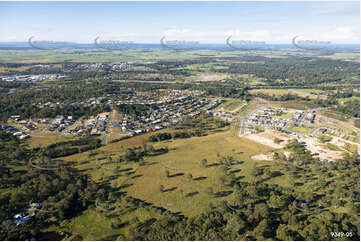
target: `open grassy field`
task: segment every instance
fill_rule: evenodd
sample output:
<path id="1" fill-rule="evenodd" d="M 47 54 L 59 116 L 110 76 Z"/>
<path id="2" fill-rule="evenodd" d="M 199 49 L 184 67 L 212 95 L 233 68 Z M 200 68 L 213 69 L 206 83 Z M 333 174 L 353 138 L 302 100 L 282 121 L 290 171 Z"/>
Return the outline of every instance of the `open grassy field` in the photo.
<path id="1" fill-rule="evenodd" d="M 223 109 L 225 111 L 232 111 L 236 109 L 245 104 L 245 102 L 243 100 L 230 98 L 231 99 L 226 99 L 226 102 L 223 103 L 216 108 L 216 110 Z"/>
<path id="2" fill-rule="evenodd" d="M 330 143 L 326 143 L 324 146 L 325 148 L 330 150 L 337 151 L 342 151 L 344 150 L 340 148 L 336 145 Z"/>
<path id="3" fill-rule="evenodd" d="M 27 142 L 30 148 L 45 147 L 55 143 L 66 141 L 73 139 L 75 138 L 73 137 L 69 137 L 58 135 L 46 135 L 42 136 L 31 136 L 31 138 L 27 140 Z"/>
<path id="4" fill-rule="evenodd" d="M 242 164 L 234 165 L 232 169 L 238 170 L 236 174 L 245 177 L 247 170 L 240 170 L 238 169 L 249 168 L 255 164 L 251 157 L 256 154 L 269 152 L 271 148 L 237 136 L 235 130 L 236 127 L 231 127 L 226 130 L 214 133 L 207 136 L 173 140 L 154 143 L 148 142 L 148 134 L 139 136 L 104 146 L 97 150 L 98 154 L 92 157 L 88 156 L 89 152 L 82 153 L 67 157 L 66 160 L 79 162 L 78 168 L 82 170 L 86 170 L 93 180 L 100 182 L 110 179 L 112 185 L 116 186 L 125 185 L 124 191 L 133 197 L 138 198 L 159 206 L 165 206 L 170 210 L 174 212 L 181 212 L 189 216 L 194 216 L 200 213 L 207 208 L 210 202 L 216 204 L 227 198 L 222 196 L 216 198 L 206 193 L 207 188 L 211 187 L 214 192 L 225 192 L 226 188 L 222 186 L 220 180 L 223 175 L 223 170 L 218 166 L 219 157 L 231 154 L 235 160 L 241 160 Z M 124 153 L 124 148 L 138 146 L 146 143 L 154 145 L 155 148 L 168 147 L 169 151 L 167 154 L 145 158 L 145 165 L 139 165 L 135 163 L 120 163 L 113 165 L 106 165 L 106 167 L 113 168 L 117 165 L 122 172 L 117 172 L 101 168 L 94 163 L 96 158 L 106 158 L 110 156 L 114 159 Z M 209 166 L 205 168 L 201 163 L 202 159 L 207 159 Z M 124 171 L 129 171 L 134 172 L 130 177 L 126 175 Z M 166 177 L 166 170 L 170 172 L 170 177 Z M 165 192 L 160 192 L 161 184 L 164 188 Z M 190 173 L 193 179 L 188 178 Z"/>
<path id="5" fill-rule="evenodd" d="M 263 107 L 272 106 L 272 102 L 264 99 L 259 98 L 255 98 L 253 99 L 241 108 L 238 112 L 238 114 L 242 116 L 246 116 L 250 114 L 254 111 L 258 109 Z"/>
<path id="6" fill-rule="evenodd" d="M 234 154 L 234 159 L 245 161 L 242 165 L 233 166 L 234 169 L 240 169 L 251 166 L 253 162 L 250 157 L 255 154 L 270 151 L 269 147 L 263 146 L 235 136 L 230 134 L 231 131 L 226 131 L 203 137 L 196 137 L 189 139 L 175 140 L 167 146 L 171 150 L 166 154 L 152 158 L 148 158 L 147 161 L 155 165 L 140 167 L 139 172 L 142 176 L 138 178 L 132 187 L 127 188 L 129 194 L 136 197 L 161 205 L 162 201 L 167 202 L 170 210 L 175 212 L 180 211 L 189 216 L 193 216 L 199 213 L 208 206 L 210 202 L 216 204 L 225 198 L 214 198 L 205 192 L 208 187 L 212 187 L 215 192 L 220 192 L 224 190 L 219 180 L 222 176 L 222 172 L 218 166 L 210 166 L 206 168 L 201 165 L 201 160 L 206 158 L 209 164 L 216 164 L 218 161 L 218 155 L 223 156 L 227 154 Z M 159 188 L 160 184 L 164 186 L 167 192 L 159 193 Z M 175 176 L 166 178 L 165 171 L 170 170 L 170 176 Z M 195 194 L 189 197 L 185 197 L 184 194 Z M 190 173 L 193 179 L 186 178 Z M 160 142 L 159 146 L 164 145 Z"/>
<path id="7" fill-rule="evenodd" d="M 258 93 L 262 93 L 270 95 L 283 95 L 291 92 L 289 91 L 291 90 L 283 89 L 255 89 L 248 91 L 252 94 Z"/>
<path id="8" fill-rule="evenodd" d="M 319 107 L 318 106 L 312 103 L 306 101 L 294 100 L 296 101 L 279 102 L 280 106 L 286 108 L 296 109 L 300 110 L 304 110 L 311 109 Z"/>
<path id="9" fill-rule="evenodd" d="M 335 119 L 341 121 L 347 121 L 350 117 L 344 114 L 333 111 L 325 111 L 321 113 L 323 114 L 321 115 L 323 115 L 327 117 Z"/>
<path id="10" fill-rule="evenodd" d="M 333 59 L 338 60 L 356 61 L 359 61 L 360 58 L 360 54 L 358 53 L 334 53 L 333 55 L 327 56 L 318 56 L 320 57 Z"/>
<path id="11" fill-rule="evenodd" d="M 312 131 L 312 129 L 310 128 L 301 127 L 297 126 L 294 126 L 289 129 L 289 130 L 295 132 L 303 134 L 306 134 Z"/>
<path id="12" fill-rule="evenodd" d="M 235 78 L 240 80 L 240 82 L 244 83 L 248 83 L 250 85 L 267 85 L 267 83 L 264 78 L 257 77 L 256 75 L 252 74 L 237 74 L 236 73 Z"/>
<path id="13" fill-rule="evenodd" d="M 284 112 L 279 115 L 277 115 L 277 118 L 284 119 L 291 119 L 294 114 L 294 111 L 286 111 L 288 112 Z"/>
<path id="14" fill-rule="evenodd" d="M 352 101 L 355 100 L 360 101 L 360 97 L 352 96 L 353 97 L 345 98 L 339 98 L 336 100 L 340 103 L 343 103 L 348 101 Z"/>
<path id="15" fill-rule="evenodd" d="M 5 73 L 11 71 L 24 71 L 32 67 L 30 66 L 23 66 L 19 67 L 13 68 L 0 67 L 0 73 Z"/>
<path id="16" fill-rule="evenodd" d="M 317 98 L 317 94 L 321 94 L 322 92 L 321 90 L 311 89 L 254 89 L 249 91 L 251 94 L 262 93 L 270 95 L 280 96 L 283 95 L 290 93 L 296 95 L 298 95 L 302 97 Z"/>

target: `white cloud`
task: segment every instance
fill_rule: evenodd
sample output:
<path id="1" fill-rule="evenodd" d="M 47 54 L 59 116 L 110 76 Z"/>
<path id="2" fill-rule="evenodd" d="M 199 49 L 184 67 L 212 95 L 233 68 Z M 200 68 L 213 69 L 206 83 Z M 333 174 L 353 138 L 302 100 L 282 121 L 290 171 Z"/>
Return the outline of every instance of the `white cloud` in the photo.
<path id="1" fill-rule="evenodd" d="M 225 33 L 220 31 L 197 31 L 190 29 L 169 29 L 165 31 L 164 31 L 163 35 L 164 37 L 165 35 L 166 39 L 171 39 L 194 41 L 198 41 L 202 43 L 223 43 L 226 37 Z"/>
<path id="2" fill-rule="evenodd" d="M 270 41 L 272 38 L 273 40 L 273 33 L 272 35 L 271 31 L 262 29 L 258 30 L 250 31 L 243 32 L 237 29 L 235 30 L 231 30 L 224 33 L 228 36 L 232 36 L 233 39 L 243 40 L 260 41 Z"/>
<path id="3" fill-rule="evenodd" d="M 183 35 L 187 35 L 192 34 L 194 35 L 194 31 L 193 33 L 192 30 L 188 29 L 169 29 L 164 32 L 164 35 L 169 36 Z"/>
<path id="4" fill-rule="evenodd" d="M 243 40 L 260 41 L 264 41 L 267 43 L 290 43 L 295 36 L 299 36 L 299 39 L 308 40 L 329 41 L 333 43 L 356 43 L 360 41 L 360 35 L 359 28 L 348 26 L 339 26 L 332 29 L 323 31 L 308 31 L 296 32 L 298 31 L 288 32 L 273 31 L 262 29 L 251 31 L 245 31 L 243 32 L 237 29 L 235 30 L 227 31 L 226 35 L 230 36 L 231 34 L 233 40 Z"/>
<path id="5" fill-rule="evenodd" d="M 327 41 L 331 41 L 329 42 L 337 44 L 344 43 L 359 43 L 360 41 L 360 35 L 359 28 L 357 28 L 349 26 L 336 26 L 331 29 L 323 31 L 312 31 L 299 33 L 295 33 L 294 36 L 299 36 L 299 39 L 308 40 Z"/>
<path id="6" fill-rule="evenodd" d="M 345 26 L 341 27 L 338 27 L 331 31 L 323 33 L 321 35 L 322 38 L 328 39 L 332 41 L 339 42 L 345 42 L 355 41 L 359 42 L 359 36 L 360 34 L 358 29 L 358 31 L 354 28 L 350 26 Z"/>

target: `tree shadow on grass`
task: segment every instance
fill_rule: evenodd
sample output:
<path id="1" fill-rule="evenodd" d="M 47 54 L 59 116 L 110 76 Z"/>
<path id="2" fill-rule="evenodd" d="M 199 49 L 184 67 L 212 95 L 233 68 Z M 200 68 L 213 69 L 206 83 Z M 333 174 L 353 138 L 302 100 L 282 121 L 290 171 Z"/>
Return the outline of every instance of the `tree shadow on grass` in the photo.
<path id="1" fill-rule="evenodd" d="M 124 212 L 129 214 L 137 210 L 137 207 L 132 207 L 130 208 L 129 208 Z"/>
<path id="2" fill-rule="evenodd" d="M 20 176 L 23 175 L 24 175 L 28 172 L 25 170 L 17 170 L 16 172 L 15 170 L 13 174 L 16 174 Z"/>
<path id="3" fill-rule="evenodd" d="M 104 179 L 100 181 L 99 180 L 96 184 L 100 187 L 99 188 L 107 189 L 110 185 L 110 184 L 109 180 L 104 180 Z"/>
<path id="4" fill-rule="evenodd" d="M 126 169 L 122 169 L 116 170 L 119 172 L 123 172 L 132 170 L 134 168 L 124 168 Z"/>
<path id="5" fill-rule="evenodd" d="M 224 197 L 229 195 L 233 193 L 233 191 L 219 191 L 221 192 L 214 193 L 214 197 Z"/>
<path id="6" fill-rule="evenodd" d="M 138 175 L 134 175 L 134 176 L 130 178 L 134 179 L 142 176 L 144 175 L 139 174 Z"/>
<path id="7" fill-rule="evenodd" d="M 119 173 L 118 175 L 112 175 L 107 177 L 107 179 L 112 180 L 116 179 L 120 177 Z"/>
<path id="8" fill-rule="evenodd" d="M 163 212 L 167 211 L 167 209 L 163 207 L 159 206 L 153 206 L 151 207 L 161 211 L 161 213 L 165 213 Z"/>
<path id="9" fill-rule="evenodd" d="M 238 181 L 246 177 L 244 176 L 239 176 L 235 178 L 235 181 Z"/>
<path id="10" fill-rule="evenodd" d="M 121 223 L 121 224 L 117 226 L 117 230 L 118 229 L 122 228 L 129 225 L 131 224 L 127 221 L 123 223 Z"/>
<path id="11" fill-rule="evenodd" d="M 271 173 L 271 177 L 273 178 L 284 175 L 282 172 L 278 171 L 275 171 Z"/>
<path id="12" fill-rule="evenodd" d="M 183 173 L 174 173 L 176 174 L 169 175 L 169 178 L 175 177 L 182 176 L 185 174 Z"/>
<path id="13" fill-rule="evenodd" d="M 196 191 L 195 192 L 191 192 L 186 194 L 185 197 L 191 197 L 198 194 L 200 192 Z"/>
<path id="14" fill-rule="evenodd" d="M 173 187 L 168 189 L 163 190 L 163 192 L 168 192 L 173 191 L 177 189 L 177 187 Z"/>
<path id="15" fill-rule="evenodd" d="M 208 178 L 204 176 L 201 177 L 193 178 L 193 180 L 197 181 L 200 180 L 204 180 Z"/>
<path id="16" fill-rule="evenodd" d="M 136 171 L 130 171 L 132 172 L 127 172 L 126 175 L 131 175 L 136 173 Z"/>
<path id="17" fill-rule="evenodd" d="M 119 189 L 123 189 L 131 186 L 134 184 L 124 184 L 120 186 L 119 185 Z"/>
<path id="18" fill-rule="evenodd" d="M 105 217 L 111 219 L 111 218 L 115 218 L 119 217 L 122 213 L 122 211 L 116 212 L 112 211 L 112 214 L 106 214 Z"/>
<path id="19" fill-rule="evenodd" d="M 151 162 L 149 163 L 145 163 L 144 166 L 149 166 L 160 163 L 158 162 Z"/>
<path id="20" fill-rule="evenodd" d="M 230 171 L 230 173 L 237 173 L 241 171 L 243 169 L 238 169 Z"/>
<path id="21" fill-rule="evenodd" d="M 93 170 L 93 168 L 86 168 L 82 169 L 79 169 L 80 172 L 85 172 Z"/>

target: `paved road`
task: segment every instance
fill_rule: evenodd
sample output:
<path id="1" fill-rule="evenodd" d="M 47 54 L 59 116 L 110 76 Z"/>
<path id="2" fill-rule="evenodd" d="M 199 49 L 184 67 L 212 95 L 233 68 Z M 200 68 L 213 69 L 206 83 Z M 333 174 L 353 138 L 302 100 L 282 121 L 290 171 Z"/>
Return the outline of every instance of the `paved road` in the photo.
<path id="1" fill-rule="evenodd" d="M 244 117 L 240 117 L 239 131 L 238 136 L 241 136 L 245 134 L 245 119 Z"/>
<path id="2" fill-rule="evenodd" d="M 313 135 L 319 131 L 320 127 L 317 127 L 315 128 L 311 131 L 307 134 L 309 135 Z"/>
<path id="3" fill-rule="evenodd" d="M 108 134 L 106 130 L 103 136 L 102 143 L 102 145 L 107 145 L 107 138 Z"/>
<path id="4" fill-rule="evenodd" d="M 110 133 L 110 128 L 112 124 L 111 113 L 109 114 L 109 118 L 105 132 L 103 136 L 102 145 L 107 145 L 107 142 L 108 136 Z"/>

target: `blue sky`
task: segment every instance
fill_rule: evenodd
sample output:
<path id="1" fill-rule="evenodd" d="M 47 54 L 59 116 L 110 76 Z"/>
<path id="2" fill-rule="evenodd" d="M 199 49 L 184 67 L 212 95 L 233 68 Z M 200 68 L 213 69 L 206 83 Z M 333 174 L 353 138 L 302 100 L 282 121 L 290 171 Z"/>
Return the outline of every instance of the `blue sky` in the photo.
<path id="1" fill-rule="evenodd" d="M 97 36 L 104 40 L 123 40 L 139 43 L 159 43 L 160 38 L 165 35 L 167 39 L 199 41 L 201 43 L 224 43 L 226 38 L 231 35 L 233 39 L 238 40 L 264 41 L 268 43 L 290 43 L 291 39 L 297 35 L 309 40 L 323 40 L 335 43 L 360 43 L 360 7 L 359 2 L 0 2 L 0 41 L 25 41 L 32 36 L 38 40 L 72 41 L 82 43 L 92 43 Z"/>

